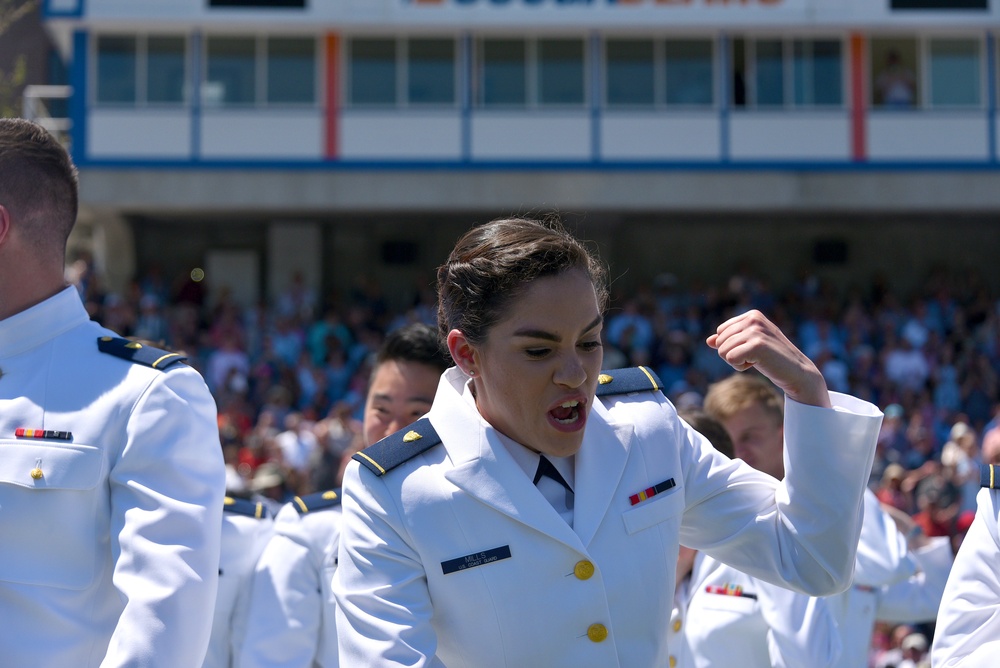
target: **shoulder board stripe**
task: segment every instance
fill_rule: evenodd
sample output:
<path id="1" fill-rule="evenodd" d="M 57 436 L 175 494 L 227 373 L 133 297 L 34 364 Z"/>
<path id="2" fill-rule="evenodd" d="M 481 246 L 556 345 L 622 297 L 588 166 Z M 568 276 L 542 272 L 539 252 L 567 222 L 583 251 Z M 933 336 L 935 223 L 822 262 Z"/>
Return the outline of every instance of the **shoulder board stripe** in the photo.
<path id="1" fill-rule="evenodd" d="M 353 458 L 359 461 L 364 465 L 372 469 L 378 475 L 382 475 L 386 473 L 386 470 L 367 454 L 362 451 L 355 454 Z"/>
<path id="2" fill-rule="evenodd" d="M 143 364 L 152 368 L 162 370 L 187 359 L 185 355 L 164 350 L 135 341 L 119 337 L 103 336 L 98 338 L 98 349 L 102 352 L 134 362 Z"/>
<path id="3" fill-rule="evenodd" d="M 992 489 L 1000 489 L 1000 468 L 996 465 L 988 465 L 984 464 L 981 468 L 981 487 Z"/>
<path id="4" fill-rule="evenodd" d="M 251 517 L 258 519 L 263 519 L 268 517 L 267 507 L 261 502 L 255 502 L 245 499 L 226 496 L 224 499 L 223 511 Z"/>
<path id="5" fill-rule="evenodd" d="M 656 373 L 647 367 L 639 366 L 640 367 L 618 369 L 602 371 L 600 375 L 596 392 L 596 396 L 603 396 L 644 391 L 663 391 L 663 386 Z"/>
<path id="6" fill-rule="evenodd" d="M 311 494 L 304 496 L 295 496 L 291 502 L 300 515 L 337 506 L 341 501 L 340 495 L 335 491 L 329 490 Z"/>
<path id="7" fill-rule="evenodd" d="M 352 457 L 377 476 L 385 475 L 389 471 L 441 442 L 439 437 L 427 418 L 422 418 L 416 422 L 370 446 Z"/>

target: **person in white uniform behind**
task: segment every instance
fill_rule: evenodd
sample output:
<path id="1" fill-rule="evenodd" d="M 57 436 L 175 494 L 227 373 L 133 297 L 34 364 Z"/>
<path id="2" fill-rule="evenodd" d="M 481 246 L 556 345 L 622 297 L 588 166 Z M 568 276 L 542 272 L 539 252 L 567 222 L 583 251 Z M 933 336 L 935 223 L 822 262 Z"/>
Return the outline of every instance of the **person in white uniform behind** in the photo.
<path id="1" fill-rule="evenodd" d="M 201 376 L 178 354 L 125 339 L 91 321 L 77 290 L 64 281 L 64 255 L 78 207 L 77 173 L 65 149 L 41 126 L 21 119 L 0 119 L 0 449 L 0 619 L 0 661 L 4 666 L 101 667 L 133 666 L 174 668 L 200 666 L 207 649 L 217 588 L 225 473 L 214 401 Z"/>
<path id="2" fill-rule="evenodd" d="M 236 666 L 242 629 L 245 625 L 245 616 L 254 568 L 273 531 L 273 520 L 265 504 L 261 501 L 253 501 L 240 496 L 245 491 L 229 489 L 224 501 L 219 572 L 219 585 L 214 617 L 208 651 L 202 668 L 229 668 Z"/>
<path id="3" fill-rule="evenodd" d="M 982 464 L 981 477 L 982 487 L 977 498 L 978 506 L 976 515 L 955 558 L 938 611 L 931 649 L 932 666 L 944 668 L 963 666 L 982 668 L 996 665 L 1000 654 L 1000 462 Z M 1000 447 L 995 454 L 986 451 L 987 436 L 991 435 L 991 445 L 1000 445 L 1000 441 L 992 441 L 993 437 L 1000 436 L 999 427 L 984 435 L 984 461 L 1000 461 Z"/>
<path id="4" fill-rule="evenodd" d="M 295 499 L 282 508 L 276 520 L 276 532 L 265 549 L 254 571 L 252 591 L 246 617 L 246 628 L 240 630 L 243 640 L 238 662 L 234 664 L 240 668 L 331 668 L 338 666 L 336 628 L 331 583 L 337 564 L 341 519 L 340 497 L 335 489 Z M 376 355 L 367 393 L 363 425 L 364 445 L 369 445 L 410 424 L 429 410 L 438 381 L 448 362 L 434 329 L 422 323 L 413 323 L 390 332 Z"/>
<path id="5" fill-rule="evenodd" d="M 921 539 L 913 551 L 908 550 L 906 537 L 898 530 L 896 522 L 883 510 L 874 494 L 866 488 L 864 498 L 865 510 L 852 587 L 844 592 L 827 598 L 823 603 L 835 620 L 841 651 L 826 663 L 841 668 L 854 668 L 867 664 L 876 619 L 898 623 L 933 621 L 952 559 L 949 541 L 945 538 Z M 732 438 L 736 455 L 755 468 L 779 479 L 785 476 L 785 453 L 781 393 L 767 380 L 747 374 L 737 374 L 713 384 L 705 396 L 705 410 L 724 425 Z M 826 653 L 827 637 L 818 635 L 806 637 L 814 653 Z M 715 646 L 706 645 L 713 651 L 719 651 Z"/>
<path id="6" fill-rule="evenodd" d="M 807 666 L 817 668 L 831 666 L 841 653 L 840 632 L 825 598 L 807 596 L 747 575 L 698 551 L 691 561 L 683 612 L 677 611 L 678 619 L 684 616 L 682 650 L 675 668 L 709 668 L 713 666 L 738 665 L 744 668 L 758 668 Z M 709 439 L 715 448 L 730 458 L 735 454 L 732 440 L 724 425 L 707 413 L 681 412 L 681 417 Z M 777 413 L 779 429 L 781 422 L 780 397 L 765 395 L 768 407 Z M 750 384 L 754 380 L 749 371 L 740 381 Z M 784 477 L 778 471 L 765 471 L 778 478 Z"/>
<path id="7" fill-rule="evenodd" d="M 466 232 L 438 272 L 439 330 L 456 365 L 443 374 L 429 416 L 355 455 L 345 473 L 339 567 L 334 580 L 341 662 L 351 666 L 628 666 L 666 666 L 676 562 L 681 541 L 760 577 L 817 595 L 840 591 L 849 584 L 861 520 L 861 497 L 870 470 L 881 413 L 869 403 L 829 392 L 817 368 L 762 313 L 750 312 L 721 324 L 707 342 L 735 369 L 758 368 L 788 393 L 789 476 L 783 483 L 717 453 L 703 437 L 680 421 L 648 368 L 602 371 L 601 333 L 607 294 L 602 264 L 557 223 L 504 218 Z"/>

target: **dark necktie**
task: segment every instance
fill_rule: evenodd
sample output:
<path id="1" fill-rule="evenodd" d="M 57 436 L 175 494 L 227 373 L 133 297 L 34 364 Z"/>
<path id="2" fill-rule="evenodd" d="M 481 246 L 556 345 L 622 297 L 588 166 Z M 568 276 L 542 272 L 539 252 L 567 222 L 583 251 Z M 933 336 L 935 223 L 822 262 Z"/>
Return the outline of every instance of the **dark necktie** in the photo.
<path id="1" fill-rule="evenodd" d="M 533 482 L 546 499 L 567 523 L 572 527 L 574 494 L 572 489 L 549 459 L 542 455 L 539 460 L 539 464 Z"/>
<path id="2" fill-rule="evenodd" d="M 533 484 L 537 485 L 543 476 L 550 478 L 564 487 L 567 491 L 572 492 L 571 488 L 553 464 L 544 455 L 540 455 L 538 468 L 534 477 Z"/>

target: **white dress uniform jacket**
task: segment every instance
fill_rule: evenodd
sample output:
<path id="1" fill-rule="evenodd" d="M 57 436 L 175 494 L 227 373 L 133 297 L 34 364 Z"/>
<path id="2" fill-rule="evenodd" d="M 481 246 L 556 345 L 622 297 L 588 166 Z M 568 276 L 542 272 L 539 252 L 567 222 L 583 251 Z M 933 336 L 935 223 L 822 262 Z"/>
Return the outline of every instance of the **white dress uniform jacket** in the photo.
<path id="1" fill-rule="evenodd" d="M 984 470 L 984 487 L 977 498 L 978 506 L 976 516 L 956 556 L 942 599 L 937 618 L 931 653 L 932 664 L 937 668 L 960 666 L 972 668 L 985 668 L 997 665 L 1000 654 L 1000 531 L 1000 466 L 985 465 Z"/>
<path id="2" fill-rule="evenodd" d="M 722 666 L 739 666 L 743 668 L 821 668 L 832 666 L 841 653 L 841 643 L 836 621 L 825 598 L 812 597 L 751 577 L 700 552 L 693 569 L 685 635 L 692 663 L 697 668 L 712 668 Z"/>
<path id="3" fill-rule="evenodd" d="M 575 498 L 573 527 L 563 521 L 497 439 L 497 433 L 481 417 L 466 386 L 468 378 L 455 368 L 444 373 L 427 421 L 442 441 L 379 477 L 352 461 L 345 475 L 340 562 L 335 581 L 341 662 L 352 667 L 397 664 L 416 666 L 663 666 L 668 664 L 667 630 L 671 614 L 679 539 L 749 573 L 816 594 L 837 592 L 849 584 L 861 522 L 861 496 L 871 465 L 881 415 L 873 405 L 846 396 L 832 395 L 837 411 L 788 402 L 785 421 L 787 479 L 782 483 L 718 453 L 704 438 L 685 425 L 659 390 L 599 396 L 590 412 L 581 449 L 575 457 Z M 419 420 L 403 440 L 419 439 Z M 635 370 L 607 371 L 612 377 Z"/>
<path id="4" fill-rule="evenodd" d="M 265 548 L 255 568 L 240 659 L 236 665 L 240 668 L 337 668 L 337 635 L 331 581 L 336 570 L 341 518 L 340 497 L 334 490 L 296 498 L 282 507 L 275 520 L 275 532 Z"/>
<path id="5" fill-rule="evenodd" d="M 254 568 L 273 531 L 273 522 L 264 503 L 230 497 L 226 497 L 222 525 L 218 594 L 208 652 L 202 668 L 229 668 L 236 666 L 249 598 Z"/>
<path id="6" fill-rule="evenodd" d="M 0 613 L 0 661 L 4 666 L 87 667 L 137 666 L 170 668 L 200 666 L 207 649 L 218 579 L 221 521 L 225 479 L 214 401 L 199 373 L 181 363 L 157 368 L 99 351 L 99 337 L 129 353 L 141 352 L 90 320 L 74 287 L 69 287 L 52 298 L 0 322 Z"/>
<path id="7" fill-rule="evenodd" d="M 693 662 L 686 636 L 688 602 L 690 598 L 691 573 L 676 584 L 675 592 L 667 636 L 670 654 L 668 658 L 668 668 L 692 668 Z"/>
<path id="8" fill-rule="evenodd" d="M 858 551 L 854 580 L 849 589 L 828 599 L 840 629 L 843 648 L 839 659 L 836 663 L 837 668 L 854 668 L 867 665 L 875 620 L 909 624 L 934 620 L 952 562 L 951 544 L 947 538 L 936 538 L 920 549 L 912 552 L 907 549 L 906 540 L 890 516 L 883 510 L 874 494 L 869 489 L 865 494 L 865 515 Z"/>

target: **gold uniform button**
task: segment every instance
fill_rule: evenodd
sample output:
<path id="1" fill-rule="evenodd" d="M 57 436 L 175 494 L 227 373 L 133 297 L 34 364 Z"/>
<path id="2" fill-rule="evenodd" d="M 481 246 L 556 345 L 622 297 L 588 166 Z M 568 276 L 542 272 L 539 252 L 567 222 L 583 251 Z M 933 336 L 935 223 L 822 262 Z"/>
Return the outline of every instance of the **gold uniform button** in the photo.
<path id="1" fill-rule="evenodd" d="M 575 564 L 574 573 L 577 578 L 581 580 L 587 580 L 592 577 L 595 571 L 594 565 L 588 560 L 581 560 Z"/>
<path id="2" fill-rule="evenodd" d="M 39 468 L 36 467 L 31 470 L 30 473 L 31 478 L 37 480 L 41 479 L 43 476 L 43 471 Z"/>
<path id="3" fill-rule="evenodd" d="M 671 655 L 669 658 L 669 664 L 670 668 L 676 668 L 677 662 L 677 660 L 675 656 Z"/>
<path id="4" fill-rule="evenodd" d="M 608 632 L 606 628 L 603 624 L 595 623 L 588 628 L 587 633 L 588 638 L 593 642 L 598 643 L 603 641 L 608 637 Z"/>
<path id="5" fill-rule="evenodd" d="M 673 626 L 673 630 L 675 633 L 680 631 L 682 627 L 682 620 L 678 619 L 674 621 Z"/>

